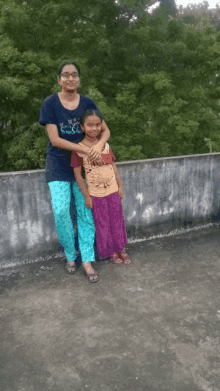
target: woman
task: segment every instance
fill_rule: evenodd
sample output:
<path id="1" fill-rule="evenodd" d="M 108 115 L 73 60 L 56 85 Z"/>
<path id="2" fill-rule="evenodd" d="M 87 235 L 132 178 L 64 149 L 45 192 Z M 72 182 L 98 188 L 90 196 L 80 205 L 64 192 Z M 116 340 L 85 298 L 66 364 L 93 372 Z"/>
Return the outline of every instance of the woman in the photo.
<path id="1" fill-rule="evenodd" d="M 110 135 L 110 131 L 103 120 L 102 127 L 101 137 L 98 143 L 91 149 L 85 146 L 77 144 L 82 140 L 82 131 L 79 120 L 83 113 L 89 109 L 97 109 L 95 102 L 91 99 L 85 96 L 78 94 L 78 89 L 80 85 L 80 68 L 75 62 L 67 61 L 62 64 L 58 70 L 58 82 L 61 87 L 61 92 L 52 95 L 46 98 L 41 107 L 39 123 L 46 126 L 50 141 L 47 149 L 45 169 L 46 173 L 46 180 L 49 186 L 50 190 L 52 205 L 55 219 L 56 231 L 61 244 L 64 248 L 67 261 L 66 268 L 66 273 L 73 274 L 77 271 L 75 263 L 76 257 L 74 231 L 70 214 L 70 209 L 71 191 L 73 191 L 77 213 L 77 223 L 79 239 L 79 245 L 83 267 L 87 275 L 90 282 L 96 282 L 99 278 L 97 273 L 92 266 L 92 262 L 95 261 L 94 246 L 95 228 L 91 210 L 85 206 L 84 197 L 79 188 L 76 182 L 70 164 L 72 150 L 73 151 L 82 153 L 88 156 L 88 160 L 96 164 L 104 164 L 101 156 L 101 152 Z"/>

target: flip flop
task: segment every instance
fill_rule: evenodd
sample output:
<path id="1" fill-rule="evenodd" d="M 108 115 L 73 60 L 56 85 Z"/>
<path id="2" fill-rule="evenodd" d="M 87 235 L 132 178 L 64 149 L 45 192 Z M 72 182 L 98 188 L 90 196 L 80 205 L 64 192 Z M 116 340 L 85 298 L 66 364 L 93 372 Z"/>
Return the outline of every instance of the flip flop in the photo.
<path id="1" fill-rule="evenodd" d="M 123 261 L 119 256 L 117 253 L 113 253 L 111 257 L 110 258 L 111 262 L 115 264 L 122 264 L 123 262 Z"/>
<path id="2" fill-rule="evenodd" d="M 94 273 L 87 273 L 83 266 L 81 266 L 84 273 L 88 278 L 89 282 L 91 283 L 95 283 L 99 281 L 99 277 L 98 272 L 94 271 Z M 96 277 L 96 279 L 93 278 Z"/>
<path id="3" fill-rule="evenodd" d="M 123 250 L 118 253 L 120 258 L 122 261 L 122 263 L 127 264 L 131 264 L 131 260 L 125 250 L 124 248 Z"/>
<path id="4" fill-rule="evenodd" d="M 72 265 L 68 265 L 69 262 L 66 262 L 65 270 L 67 274 L 71 274 L 72 275 L 76 273 L 77 271 L 75 263 Z M 71 269 L 73 270 L 68 270 Z"/>

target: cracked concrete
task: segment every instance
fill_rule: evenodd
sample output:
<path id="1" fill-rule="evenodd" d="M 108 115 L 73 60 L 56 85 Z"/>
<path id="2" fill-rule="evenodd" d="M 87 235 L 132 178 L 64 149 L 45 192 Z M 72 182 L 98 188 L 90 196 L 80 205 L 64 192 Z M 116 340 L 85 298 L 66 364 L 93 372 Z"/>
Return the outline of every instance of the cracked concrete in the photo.
<path id="1" fill-rule="evenodd" d="M 65 275 L 63 261 L 58 257 L 46 258 L 38 263 L 26 264 L 0 270 L 1 290 L 1 322 L 2 326 L 1 359 L 1 391 L 113 391 L 220 391 L 220 232 L 220 227 L 176 235 L 129 245 L 132 265 L 114 265 L 106 261 L 98 262 L 95 266 L 100 275 L 100 282 L 90 285 L 80 268 L 74 276 Z"/>

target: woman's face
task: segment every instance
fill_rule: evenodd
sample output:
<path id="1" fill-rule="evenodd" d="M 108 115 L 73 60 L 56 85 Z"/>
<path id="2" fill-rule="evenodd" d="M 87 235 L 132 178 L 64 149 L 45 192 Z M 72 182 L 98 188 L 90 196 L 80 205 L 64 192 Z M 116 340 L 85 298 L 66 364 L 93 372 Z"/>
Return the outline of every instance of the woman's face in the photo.
<path id="1" fill-rule="evenodd" d="M 79 87 L 79 77 L 77 69 L 75 66 L 70 64 L 71 65 L 68 65 L 64 66 L 61 72 L 60 78 L 58 79 L 58 83 L 59 83 L 62 89 L 62 91 L 67 92 L 72 92 L 76 91 Z"/>

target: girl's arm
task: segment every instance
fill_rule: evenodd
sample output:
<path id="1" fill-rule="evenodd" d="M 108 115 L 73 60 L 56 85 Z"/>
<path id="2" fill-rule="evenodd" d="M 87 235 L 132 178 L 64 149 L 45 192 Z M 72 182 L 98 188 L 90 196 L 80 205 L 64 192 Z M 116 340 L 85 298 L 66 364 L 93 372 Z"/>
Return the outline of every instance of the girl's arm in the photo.
<path id="1" fill-rule="evenodd" d="M 119 173 L 118 172 L 117 168 L 114 162 L 112 164 L 116 179 L 116 181 L 118 185 L 120 198 L 123 198 L 123 193 L 122 184 Z"/>
<path id="2" fill-rule="evenodd" d="M 85 198 L 85 203 L 88 208 L 92 208 L 92 200 L 90 196 L 87 188 L 84 182 L 82 175 L 82 166 L 77 167 L 73 168 L 76 181 L 81 191 Z"/>

